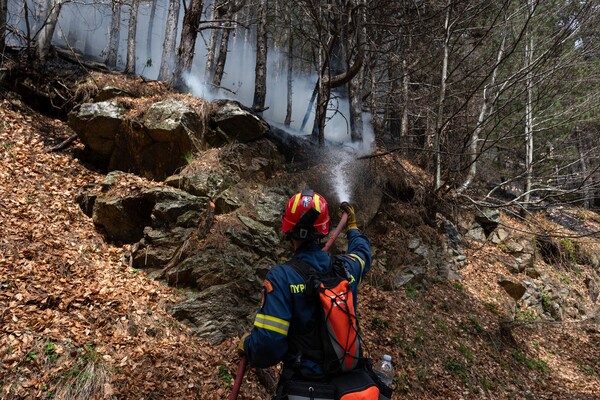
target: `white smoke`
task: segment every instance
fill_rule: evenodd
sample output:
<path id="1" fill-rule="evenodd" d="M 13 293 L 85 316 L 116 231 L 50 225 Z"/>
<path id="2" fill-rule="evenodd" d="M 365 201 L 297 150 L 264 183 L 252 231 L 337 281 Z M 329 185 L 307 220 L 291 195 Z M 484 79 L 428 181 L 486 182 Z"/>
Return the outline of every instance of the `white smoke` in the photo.
<path id="1" fill-rule="evenodd" d="M 253 103 L 255 64 L 255 37 L 253 32 L 243 29 L 232 32 L 221 88 L 215 88 L 206 83 L 205 66 L 210 30 L 201 30 L 198 36 L 191 73 L 185 78 L 194 95 L 211 101 L 219 98 L 234 99 L 248 106 Z M 299 73 L 295 71 L 292 82 L 292 106 L 291 127 L 283 127 L 287 108 L 287 57 L 284 51 L 276 48 L 268 52 L 266 108 L 262 116 L 270 123 L 296 135 L 310 135 L 314 124 L 315 104 L 309 105 L 317 80 L 316 74 Z M 66 1 L 63 6 L 54 39 L 56 45 L 72 48 L 97 61 L 103 61 L 107 54 L 112 13 L 111 1 L 88 0 Z M 374 142 L 374 137 L 369 114 L 363 114 L 362 142 L 351 142 L 348 100 L 333 94 L 328 109 L 325 131 L 325 140 L 344 151 L 336 151 L 336 185 L 344 185 L 343 170 L 358 156 L 370 153 Z M 154 20 L 150 20 L 151 2 L 141 2 L 137 21 L 136 52 L 136 73 L 150 80 L 157 78 L 162 54 L 168 6 L 168 0 L 157 0 Z M 126 56 L 128 27 L 130 8 L 125 3 L 121 9 L 119 46 L 117 68 L 124 68 Z M 9 23 L 25 32 L 25 18 L 22 3 L 17 0 L 9 0 Z M 34 28 L 43 22 L 43 16 L 38 12 L 42 0 L 28 0 L 30 24 Z M 150 23 L 153 24 L 150 53 L 146 51 Z M 180 11 L 177 38 L 180 34 L 183 16 L 183 6 Z M 338 187 L 339 196 L 346 197 L 348 188 Z M 308 111 L 307 125 L 301 130 L 302 121 Z M 205 3 L 205 11 L 211 7 L 210 1 Z M 9 43 L 13 44 L 18 39 L 9 38 Z"/>

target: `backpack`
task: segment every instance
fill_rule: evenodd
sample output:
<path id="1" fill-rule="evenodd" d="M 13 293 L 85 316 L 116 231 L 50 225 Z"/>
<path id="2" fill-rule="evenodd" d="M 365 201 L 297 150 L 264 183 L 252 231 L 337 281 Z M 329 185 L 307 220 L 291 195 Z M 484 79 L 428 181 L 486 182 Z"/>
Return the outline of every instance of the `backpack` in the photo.
<path id="1" fill-rule="evenodd" d="M 298 259 L 289 260 L 286 264 L 291 265 L 306 281 L 306 294 L 320 311 L 316 326 L 306 337 L 297 340 L 291 339 L 297 350 L 304 357 L 320 364 L 326 374 L 331 376 L 354 370 L 362 359 L 362 354 L 358 324 L 354 304 L 354 295 L 350 286 L 351 277 L 341 259 L 333 256 L 329 270 L 323 273 L 318 271 L 308 264 Z M 315 349 L 315 341 L 321 343 L 321 349 Z"/>

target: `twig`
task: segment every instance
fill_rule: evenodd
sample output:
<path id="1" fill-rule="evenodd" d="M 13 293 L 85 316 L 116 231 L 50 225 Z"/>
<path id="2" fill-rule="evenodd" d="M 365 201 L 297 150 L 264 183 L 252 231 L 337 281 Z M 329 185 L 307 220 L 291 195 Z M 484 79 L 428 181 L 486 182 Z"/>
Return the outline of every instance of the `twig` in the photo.
<path id="1" fill-rule="evenodd" d="M 54 146 L 49 149 L 50 152 L 54 152 L 62 150 L 69 146 L 72 143 L 78 138 L 78 134 L 73 134 L 66 139 L 60 143 Z"/>

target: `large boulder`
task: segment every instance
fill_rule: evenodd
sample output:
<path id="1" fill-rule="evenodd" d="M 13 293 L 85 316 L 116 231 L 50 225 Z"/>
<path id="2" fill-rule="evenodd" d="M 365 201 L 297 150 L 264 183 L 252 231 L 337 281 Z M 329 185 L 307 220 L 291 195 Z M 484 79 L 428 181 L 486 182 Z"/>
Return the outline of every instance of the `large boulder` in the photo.
<path id="1" fill-rule="evenodd" d="M 213 102 L 216 110 L 212 113 L 210 123 L 213 132 L 207 132 L 206 141 L 209 145 L 215 147 L 234 142 L 245 143 L 257 140 L 265 137 L 270 129 L 269 125 L 260 117 L 248 108 L 236 101 L 230 100 L 217 100 Z"/>
<path id="2" fill-rule="evenodd" d="M 109 171 L 118 170 L 132 172 L 150 179 L 162 180 L 186 164 L 194 152 L 201 148 L 204 132 L 204 117 L 198 114 L 193 106 L 180 97 L 173 97 L 154 103 L 138 102 L 135 110 L 129 110 L 132 104 L 115 100 L 83 104 L 72 111 L 69 115 L 69 125 L 80 137 L 92 159 L 100 159 Z"/>
<path id="3" fill-rule="evenodd" d="M 72 111 L 69 115 L 68 124 L 78 135 L 84 145 L 100 157 L 108 161 L 114 150 L 116 142 L 116 137 L 121 128 L 124 116 L 128 111 L 125 103 L 114 100 L 95 103 L 86 103 L 76 107 Z"/>

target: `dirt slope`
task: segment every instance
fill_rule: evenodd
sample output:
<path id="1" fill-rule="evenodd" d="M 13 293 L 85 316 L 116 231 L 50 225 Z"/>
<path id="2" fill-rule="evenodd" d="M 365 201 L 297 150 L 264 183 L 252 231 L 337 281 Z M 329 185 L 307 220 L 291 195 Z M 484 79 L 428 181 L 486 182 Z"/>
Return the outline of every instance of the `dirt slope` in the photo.
<path id="1" fill-rule="evenodd" d="M 62 122 L 37 115 L 18 102 L 3 100 L 0 105 L 0 399 L 77 398 L 160 399 L 226 399 L 238 361 L 235 338 L 213 348 L 189 335 L 187 329 L 164 312 L 165 304 L 183 299 L 183 293 L 154 281 L 121 261 L 129 249 L 108 244 L 74 202 L 78 187 L 103 180 L 103 175 L 86 168 L 73 157 L 73 148 L 63 152 L 49 152 L 49 148 L 72 134 Z M 592 323 L 551 324 L 538 322 L 513 325 L 500 323 L 507 318 L 505 294 L 497 290 L 494 277 L 504 266 L 487 263 L 489 248 L 468 249 L 470 263 L 462 271 L 465 281 L 439 285 L 425 292 L 411 288 L 395 293 L 376 289 L 381 273 L 376 265 L 361 295 L 361 318 L 369 353 L 378 358 L 384 351 L 394 355 L 398 398 L 445 399 L 593 399 L 600 398 L 600 328 Z M 264 399 L 268 397 L 254 370 L 249 372 L 244 381 L 240 399 Z"/>

